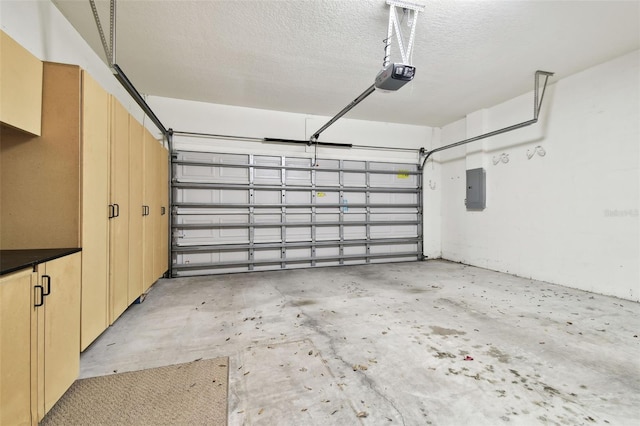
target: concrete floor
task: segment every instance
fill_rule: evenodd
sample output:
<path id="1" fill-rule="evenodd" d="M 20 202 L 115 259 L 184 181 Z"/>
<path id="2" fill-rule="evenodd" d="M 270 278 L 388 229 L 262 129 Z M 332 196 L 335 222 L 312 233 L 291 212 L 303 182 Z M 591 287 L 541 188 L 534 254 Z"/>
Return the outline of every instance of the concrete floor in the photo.
<path id="1" fill-rule="evenodd" d="M 229 355 L 229 424 L 234 425 L 409 425 L 588 424 L 635 425 L 640 416 L 640 304 L 444 261 L 428 261 L 159 280 L 143 303 L 132 307 L 81 356 L 81 378 Z"/>

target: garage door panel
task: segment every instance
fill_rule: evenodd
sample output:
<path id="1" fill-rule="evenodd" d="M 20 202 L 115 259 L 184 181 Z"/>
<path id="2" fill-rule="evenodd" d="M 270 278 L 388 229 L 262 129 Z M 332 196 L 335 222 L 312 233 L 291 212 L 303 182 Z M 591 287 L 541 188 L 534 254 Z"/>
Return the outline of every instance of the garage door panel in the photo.
<path id="1" fill-rule="evenodd" d="M 254 214 L 254 223 L 258 225 L 265 224 L 271 224 L 280 223 L 281 219 L 281 216 L 279 212 L 277 213 L 265 213 L 267 212 L 259 214 Z"/>
<path id="2" fill-rule="evenodd" d="M 326 190 L 322 191 L 318 191 L 316 194 L 316 205 L 320 206 L 328 204 L 340 204 L 340 195 L 339 191 L 333 191 Z"/>
<path id="3" fill-rule="evenodd" d="M 351 222 L 362 222 L 366 221 L 367 217 L 365 212 L 359 212 L 361 213 L 356 212 L 356 209 L 351 209 L 348 214 L 344 214 L 343 216 L 344 220 L 344 223 L 347 224 Z"/>
<path id="4" fill-rule="evenodd" d="M 416 165 L 350 160 L 332 160 L 318 159 L 315 167 L 311 158 L 185 152 L 174 155 L 174 173 L 172 217 L 173 235 L 172 276 L 182 276 L 290 268 L 369 263 L 402 259 L 415 260 L 421 258 L 421 176 Z"/>
<path id="5" fill-rule="evenodd" d="M 237 183 L 247 183 L 249 175 L 246 169 L 239 168 L 233 167 L 221 167 L 219 170 L 219 178 L 217 181 L 228 183 L 230 182 Z"/>
<path id="6" fill-rule="evenodd" d="M 187 203 L 224 204 L 245 204 L 249 202 L 249 195 L 246 191 L 238 190 L 207 190 L 193 189 L 189 191 L 184 191 L 183 195 L 180 198 L 180 202 Z"/>
<path id="7" fill-rule="evenodd" d="M 230 183 L 241 184 L 248 183 L 249 176 L 247 170 L 242 168 L 229 168 L 223 167 L 212 170 L 212 168 L 207 166 L 197 166 L 182 166 L 176 168 L 176 177 L 178 181 L 183 182 L 187 181 L 191 182 L 222 183 Z"/>
<path id="8" fill-rule="evenodd" d="M 338 245 L 333 247 L 322 247 L 316 248 L 316 255 L 318 258 L 322 258 L 338 256 L 340 252 Z"/>
<path id="9" fill-rule="evenodd" d="M 248 215 L 218 215 L 204 216 L 183 216 L 179 218 L 180 223 L 186 226 L 174 231 L 173 235 L 174 239 L 174 244 L 182 246 L 189 245 L 189 246 L 207 244 L 220 244 L 237 242 L 241 241 L 245 242 L 249 242 L 249 237 L 248 228 L 241 226 L 234 228 L 228 228 L 218 227 L 222 224 L 242 224 L 246 223 L 248 219 Z"/>
<path id="10" fill-rule="evenodd" d="M 259 243 L 281 242 L 282 238 L 280 228 L 255 228 L 254 233 L 254 242 Z"/>
<path id="11" fill-rule="evenodd" d="M 316 172 L 316 184 L 319 186 L 333 186 L 338 187 L 340 184 L 339 179 L 340 175 L 339 172 Z"/>
<path id="12" fill-rule="evenodd" d="M 367 226 L 345 226 L 343 230 L 344 240 L 348 241 L 349 240 L 362 240 L 367 238 Z"/>
<path id="13" fill-rule="evenodd" d="M 371 204 L 386 204 L 390 206 L 398 205 L 399 204 L 404 205 L 408 204 L 413 205 L 417 205 L 418 201 L 418 198 L 416 194 L 408 193 L 404 193 L 384 192 L 382 193 L 372 193 L 370 197 Z"/>
<path id="14" fill-rule="evenodd" d="M 267 261 L 275 259 L 279 259 L 281 254 L 281 250 L 279 249 L 265 249 L 261 250 L 256 250 L 254 253 L 254 259 L 259 262 L 260 261 Z"/>
<path id="15" fill-rule="evenodd" d="M 285 199 L 285 203 L 290 204 L 311 204 L 313 196 L 309 190 L 305 191 L 296 190 L 294 191 L 286 191 L 284 199 Z"/>
<path id="16" fill-rule="evenodd" d="M 178 255 L 180 259 L 187 267 L 193 267 L 199 265 L 205 266 L 222 263 L 243 262 L 248 260 L 247 253 L 238 251 L 233 252 L 221 251 L 222 252 L 198 253 L 186 253 Z"/>
<path id="17" fill-rule="evenodd" d="M 284 173 L 286 177 L 285 182 L 287 185 L 298 186 L 311 186 L 311 171 L 288 170 Z"/>
<path id="18" fill-rule="evenodd" d="M 335 226 L 335 227 L 324 226 L 316 229 L 316 241 L 340 241 L 340 236 L 339 227 Z"/>
<path id="19" fill-rule="evenodd" d="M 245 230 L 232 230 L 212 229 L 210 230 L 185 230 L 181 236 L 177 238 L 175 244 L 178 246 L 184 246 L 226 244 L 249 243 L 249 233 Z"/>
<path id="20" fill-rule="evenodd" d="M 311 253 L 311 249 L 307 248 L 294 248 L 286 250 L 286 257 L 287 259 L 310 262 Z"/>
<path id="21" fill-rule="evenodd" d="M 311 227 L 290 227 L 285 229 L 285 241 L 290 242 L 311 241 Z"/>
<path id="22" fill-rule="evenodd" d="M 419 219 L 417 213 L 399 213 L 395 212 L 391 213 L 382 212 L 380 213 L 372 213 L 370 216 L 373 222 L 385 222 L 392 226 L 398 224 L 399 222 L 416 221 Z"/>
<path id="23" fill-rule="evenodd" d="M 349 202 L 346 204 L 366 204 L 367 202 L 367 194 L 364 192 L 354 192 L 350 191 L 344 195 L 344 199 L 345 199 Z"/>
<path id="24" fill-rule="evenodd" d="M 411 225 L 384 225 L 380 226 L 371 226 L 370 231 L 371 238 L 379 239 L 392 238 L 409 238 L 416 237 L 415 226 Z"/>
<path id="25" fill-rule="evenodd" d="M 311 184 L 312 175 L 311 170 L 308 170 L 311 166 L 311 160 L 304 158 L 291 158 L 287 157 L 284 162 L 285 166 L 292 167 L 285 170 L 285 183 L 288 185 L 301 185 L 310 186 Z M 295 168 L 305 168 L 306 170 L 300 170 Z"/>
<path id="26" fill-rule="evenodd" d="M 281 182 L 281 174 L 280 170 L 274 170 L 256 168 L 254 178 L 254 183 L 261 185 L 277 184 Z"/>
<path id="27" fill-rule="evenodd" d="M 254 190 L 254 198 L 253 202 L 257 204 L 280 204 L 282 196 L 281 191 L 259 190 Z"/>

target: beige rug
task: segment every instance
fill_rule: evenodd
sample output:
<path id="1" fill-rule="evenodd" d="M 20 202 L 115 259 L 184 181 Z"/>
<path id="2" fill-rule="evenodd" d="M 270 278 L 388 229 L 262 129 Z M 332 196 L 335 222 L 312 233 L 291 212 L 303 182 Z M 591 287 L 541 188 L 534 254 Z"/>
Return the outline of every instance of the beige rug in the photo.
<path id="1" fill-rule="evenodd" d="M 77 380 L 43 419 L 41 425 L 215 425 L 227 425 L 228 358 L 224 357 L 144 370 Z"/>

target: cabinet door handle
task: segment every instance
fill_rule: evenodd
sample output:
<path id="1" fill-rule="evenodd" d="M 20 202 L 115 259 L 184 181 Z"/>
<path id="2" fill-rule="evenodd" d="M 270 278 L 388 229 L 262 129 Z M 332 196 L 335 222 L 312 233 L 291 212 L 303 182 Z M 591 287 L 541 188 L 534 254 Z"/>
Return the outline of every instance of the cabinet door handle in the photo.
<path id="1" fill-rule="evenodd" d="M 114 217 L 119 217 L 119 204 L 116 203 L 114 204 L 115 208 L 115 213 Z"/>
<path id="2" fill-rule="evenodd" d="M 145 206 L 146 210 L 146 216 L 149 216 L 150 212 L 150 208 L 149 206 Z"/>
<path id="3" fill-rule="evenodd" d="M 109 210 L 108 219 L 111 219 L 115 217 L 115 208 L 113 204 L 109 204 Z"/>
<path id="4" fill-rule="evenodd" d="M 43 305 L 44 303 L 44 289 L 41 285 L 38 285 L 34 286 L 34 307 L 38 307 Z M 37 298 L 37 289 L 40 289 L 40 300 L 39 302 L 35 302 L 35 301 Z"/>
<path id="5" fill-rule="evenodd" d="M 166 211 L 166 209 L 163 205 L 161 208 L 161 215 L 165 215 Z"/>
<path id="6" fill-rule="evenodd" d="M 48 275 L 43 275 L 42 278 L 43 284 L 47 283 L 46 284 L 46 291 L 43 286 L 43 294 L 42 292 L 43 297 L 46 296 L 48 296 L 51 292 L 51 277 Z"/>

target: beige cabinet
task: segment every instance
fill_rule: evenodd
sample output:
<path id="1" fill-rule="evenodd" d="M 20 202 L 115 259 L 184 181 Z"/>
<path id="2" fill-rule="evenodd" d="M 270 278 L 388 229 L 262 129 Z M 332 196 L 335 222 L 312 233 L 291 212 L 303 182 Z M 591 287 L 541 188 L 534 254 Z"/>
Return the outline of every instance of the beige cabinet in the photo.
<path id="1" fill-rule="evenodd" d="M 47 413 L 78 377 L 80 357 L 80 309 L 81 253 L 76 253 L 37 265 L 38 283 L 42 288 L 40 292 L 35 291 L 35 305 L 42 303 L 35 311 L 37 315 L 38 345 L 38 421 Z M 39 293 L 43 294 L 38 301 Z"/>
<path id="2" fill-rule="evenodd" d="M 160 278 L 168 269 L 168 253 L 169 249 L 168 242 L 168 224 L 169 210 L 168 183 L 169 179 L 168 172 L 168 151 L 160 145 L 156 145 L 155 166 L 157 170 L 157 177 L 155 181 L 156 218 L 155 225 L 156 229 L 155 234 L 157 238 L 154 242 L 154 271 L 155 279 Z"/>
<path id="3" fill-rule="evenodd" d="M 154 240 L 158 238 L 155 234 L 155 222 L 156 216 L 153 207 L 155 203 L 155 184 L 157 177 L 157 171 L 154 161 L 154 154 L 156 146 L 156 142 L 150 133 L 145 132 L 144 143 L 144 191 L 143 191 L 145 214 L 143 224 L 143 250 L 144 254 L 143 265 L 143 287 L 145 291 L 149 289 L 155 280 L 154 259 Z"/>
<path id="4" fill-rule="evenodd" d="M 168 269 L 169 246 L 168 241 L 169 211 L 168 174 L 168 150 L 161 145 L 146 128 L 143 127 L 131 117 L 130 121 L 129 158 L 130 163 L 129 178 L 130 219 L 129 226 L 129 282 L 130 302 L 149 289 Z"/>
<path id="5" fill-rule="evenodd" d="M 12 425 L 31 424 L 37 422 L 36 398 L 37 382 L 32 382 L 32 371 L 36 373 L 37 357 L 37 317 L 34 312 L 33 287 L 36 280 L 35 274 L 31 269 L 27 269 L 0 277 L 0 378 L 0 425 Z"/>
<path id="6" fill-rule="evenodd" d="M 0 122 L 7 125 L 35 135 L 41 135 L 41 117 L 43 77 L 43 63 L 5 33 L 0 30 Z"/>
<path id="7" fill-rule="evenodd" d="M 132 302 L 149 288 L 167 269 L 160 261 L 168 257 L 168 244 L 159 249 L 153 245 L 165 240 L 168 214 L 166 205 L 159 201 L 159 197 L 168 197 L 166 181 L 159 184 L 156 179 L 167 179 L 166 164 L 161 167 L 157 164 L 161 150 L 166 159 L 167 151 L 123 107 L 78 66 L 45 62 L 43 67 L 42 106 L 42 135 L 38 137 L 4 126 L 0 143 L 0 249 L 79 247 L 83 249 L 81 308 L 81 350 L 86 349 Z"/>
<path id="8" fill-rule="evenodd" d="M 81 326 L 81 350 L 85 349 L 109 326 L 109 272 L 108 268 L 109 240 L 108 206 L 109 201 L 109 95 L 91 77 L 88 73 L 82 72 L 82 159 L 80 163 L 82 171 L 82 222 L 81 245 L 83 249 L 82 271 Z"/>
<path id="9" fill-rule="evenodd" d="M 35 273 L 31 268 L 0 277 L 0 373 L 2 379 L 0 386 L 0 424 L 37 424 L 78 377 L 79 370 L 81 253 L 76 253 L 37 265 Z"/>
<path id="10" fill-rule="evenodd" d="M 168 234 L 168 173 L 167 169 L 168 151 L 136 120 L 125 112 L 117 101 L 112 101 L 111 164 L 111 190 L 112 204 L 119 204 L 115 206 L 115 216 L 110 221 L 111 236 L 110 243 L 110 253 L 111 275 L 110 279 L 112 315 L 113 320 L 132 303 L 147 291 L 151 285 L 167 271 L 168 245 L 166 238 Z M 126 206 L 120 203 L 124 200 Z"/>
<path id="11" fill-rule="evenodd" d="M 146 215 L 146 209 L 144 205 L 144 144 L 145 130 L 142 125 L 130 116 L 129 125 L 129 228 L 129 263 L 128 286 L 129 301 L 133 301 L 145 292 L 143 276 L 143 252 L 144 248 L 143 233 L 144 219 Z"/>
<path id="12" fill-rule="evenodd" d="M 110 251 L 109 257 L 110 273 L 109 281 L 110 295 L 110 323 L 114 322 L 130 304 L 128 288 L 129 282 L 129 149 L 129 115 L 127 111 L 115 98 L 111 96 L 111 135 L 110 139 L 111 153 L 110 178 L 110 219 L 109 223 L 110 235 L 109 245 Z"/>

